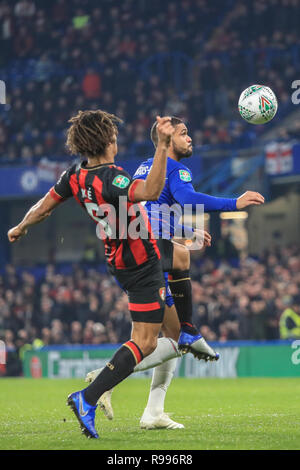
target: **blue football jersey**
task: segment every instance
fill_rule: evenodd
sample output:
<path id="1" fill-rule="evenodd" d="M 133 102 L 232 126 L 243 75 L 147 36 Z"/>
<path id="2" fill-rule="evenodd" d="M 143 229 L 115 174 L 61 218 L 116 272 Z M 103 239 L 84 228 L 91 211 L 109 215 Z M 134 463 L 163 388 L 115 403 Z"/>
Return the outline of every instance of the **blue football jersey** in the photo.
<path id="1" fill-rule="evenodd" d="M 178 201 L 177 196 L 182 189 L 188 185 L 192 186 L 192 173 L 185 165 L 170 158 L 167 159 L 166 178 L 165 185 L 157 201 L 145 201 L 145 207 L 148 213 L 153 232 L 156 237 L 171 238 L 173 237 L 176 230 L 180 229 L 180 235 L 182 234 L 181 229 L 182 227 L 179 221 L 182 214 L 182 208 Z M 153 158 L 149 158 L 139 166 L 132 179 L 146 179 L 153 163 Z M 175 233 L 179 235 L 179 231 Z"/>

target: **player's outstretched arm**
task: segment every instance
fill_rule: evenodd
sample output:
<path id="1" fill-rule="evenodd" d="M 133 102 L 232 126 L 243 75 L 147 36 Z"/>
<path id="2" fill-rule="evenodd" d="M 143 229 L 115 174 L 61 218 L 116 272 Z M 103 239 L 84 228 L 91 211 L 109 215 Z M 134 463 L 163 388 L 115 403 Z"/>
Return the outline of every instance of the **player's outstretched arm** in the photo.
<path id="1" fill-rule="evenodd" d="M 259 205 L 264 203 L 264 197 L 260 193 L 252 191 L 246 191 L 243 195 L 236 199 L 234 198 L 225 198 L 212 196 L 202 193 L 196 192 L 191 183 L 186 184 L 182 184 L 174 186 L 174 190 L 172 192 L 175 199 L 180 205 L 188 204 L 192 204 L 195 208 L 197 204 L 204 204 L 204 212 L 217 211 L 233 211 L 242 209 L 252 205 Z M 172 182 L 171 184 L 171 190 L 172 188 Z"/>
<path id="2" fill-rule="evenodd" d="M 23 220 L 19 224 L 8 231 L 8 238 L 11 243 L 17 242 L 22 236 L 26 235 L 29 227 L 36 224 L 41 222 L 48 217 L 56 206 L 60 204 L 60 202 L 56 201 L 51 197 L 50 193 L 48 193 L 34 205 L 30 209 L 26 214 Z"/>
<path id="3" fill-rule="evenodd" d="M 139 180 L 135 187 L 134 191 L 133 202 L 146 201 L 148 200 L 153 201 L 158 199 L 165 184 L 166 170 L 167 153 L 171 138 L 175 130 L 171 123 L 171 117 L 162 117 L 157 116 L 157 127 L 158 143 L 154 157 L 152 167 L 145 181 Z"/>

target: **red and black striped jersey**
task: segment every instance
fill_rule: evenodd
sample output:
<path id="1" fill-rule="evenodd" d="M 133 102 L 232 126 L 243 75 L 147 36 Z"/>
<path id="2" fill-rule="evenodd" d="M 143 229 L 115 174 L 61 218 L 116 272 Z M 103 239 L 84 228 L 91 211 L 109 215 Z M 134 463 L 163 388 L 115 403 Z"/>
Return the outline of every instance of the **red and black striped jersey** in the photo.
<path id="1" fill-rule="evenodd" d="M 147 213 L 142 204 L 132 202 L 135 188 L 139 180 L 132 180 L 131 176 L 123 169 L 111 163 L 103 164 L 86 168 L 86 162 L 75 164 L 63 173 L 58 181 L 50 191 L 51 196 L 57 201 L 61 202 L 73 196 L 78 203 L 83 207 L 88 214 L 97 224 L 97 234 L 105 244 L 105 256 L 111 268 L 120 269 L 127 269 L 144 263 L 151 259 L 160 258 L 160 253 L 153 235 Z M 134 236 L 132 236 L 132 228 L 137 226 Z"/>

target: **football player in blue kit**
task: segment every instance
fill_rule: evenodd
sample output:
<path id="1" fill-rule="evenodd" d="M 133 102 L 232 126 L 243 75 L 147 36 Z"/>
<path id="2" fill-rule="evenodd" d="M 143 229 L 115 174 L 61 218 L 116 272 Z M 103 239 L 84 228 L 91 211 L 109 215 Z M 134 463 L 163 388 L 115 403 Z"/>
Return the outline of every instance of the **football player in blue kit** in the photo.
<path id="1" fill-rule="evenodd" d="M 158 201 L 146 201 L 145 204 L 151 224 L 154 235 L 159 235 L 158 244 L 162 256 L 164 272 L 169 274 L 169 284 L 174 300 L 181 327 L 178 343 L 180 349 L 187 349 L 197 355 L 197 342 L 199 338 L 199 334 L 192 322 L 192 295 L 190 275 L 190 252 L 186 246 L 177 243 L 173 243 L 172 238 L 177 235 L 177 224 L 176 217 L 164 210 L 158 210 L 163 204 L 168 207 L 176 205 L 184 209 L 185 205 L 189 205 L 194 211 L 200 203 L 204 208 L 204 212 L 219 211 L 234 211 L 246 208 L 251 205 L 259 205 L 264 203 L 264 197 L 259 193 L 252 191 L 248 191 L 238 198 L 228 198 L 216 197 L 196 192 L 192 184 L 192 172 L 184 165 L 181 160 L 192 156 L 192 140 L 188 133 L 186 125 L 178 118 L 172 117 L 171 122 L 175 129 L 168 152 L 166 182 Z M 133 178 L 140 179 L 146 178 L 152 166 L 153 158 L 150 158 L 139 166 Z M 157 146 L 156 122 L 151 128 L 151 138 L 155 147 Z M 184 226 L 184 235 L 189 238 L 193 238 L 194 228 Z M 203 352 L 199 350 L 200 356 Z"/>
<path id="2" fill-rule="evenodd" d="M 169 360 L 155 367 L 148 402 L 140 422 L 142 428 L 150 429 L 157 428 L 166 428 L 170 429 L 183 428 L 181 424 L 175 422 L 164 413 L 164 401 L 166 392 L 175 370 L 179 350 L 192 353 L 200 359 L 218 360 L 218 354 L 209 346 L 193 324 L 192 315 L 193 311 L 192 298 L 192 289 L 190 275 L 190 251 L 184 244 L 175 242 L 178 235 L 178 227 L 180 233 L 179 237 L 191 239 L 197 236 L 197 231 L 191 227 L 179 226 L 177 218 L 176 206 L 183 209 L 188 204 L 194 211 L 199 204 L 203 205 L 204 212 L 219 211 L 236 211 L 252 205 L 259 205 L 264 203 L 264 197 L 256 191 L 247 191 L 238 198 L 222 198 L 196 192 L 192 184 L 192 172 L 182 163 L 182 159 L 191 157 L 193 151 L 192 140 L 188 133 L 187 125 L 180 119 L 172 116 L 171 123 L 175 129 L 168 152 L 166 180 L 165 185 L 158 200 L 145 202 L 144 207 L 146 208 L 153 232 L 157 239 L 157 243 L 162 257 L 163 268 L 169 294 L 166 299 L 166 304 L 169 309 L 168 317 L 164 319 L 165 330 L 170 325 L 168 336 L 174 340 L 178 346 L 177 351 Z M 149 158 L 140 165 L 132 178 L 136 179 L 145 179 L 152 167 L 153 158 Z M 100 400 L 100 407 L 112 418 L 112 411 L 109 391 Z M 151 128 L 151 138 L 155 148 L 158 142 L 156 123 Z M 87 381 L 93 380 L 96 370 L 87 375 Z M 175 208 L 175 215 L 166 209 L 171 207 Z"/>

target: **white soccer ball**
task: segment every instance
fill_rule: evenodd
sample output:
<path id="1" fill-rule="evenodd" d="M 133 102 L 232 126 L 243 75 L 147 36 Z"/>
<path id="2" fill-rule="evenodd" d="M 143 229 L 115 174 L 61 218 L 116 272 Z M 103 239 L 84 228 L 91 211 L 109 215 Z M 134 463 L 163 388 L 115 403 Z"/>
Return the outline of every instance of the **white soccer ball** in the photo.
<path id="1" fill-rule="evenodd" d="M 269 87 L 262 85 L 255 84 L 250 86 L 241 93 L 238 104 L 239 112 L 242 118 L 249 123 L 254 124 L 263 124 L 268 122 L 272 120 L 275 115 L 277 111 L 278 107 L 277 99 L 274 93 Z"/>

